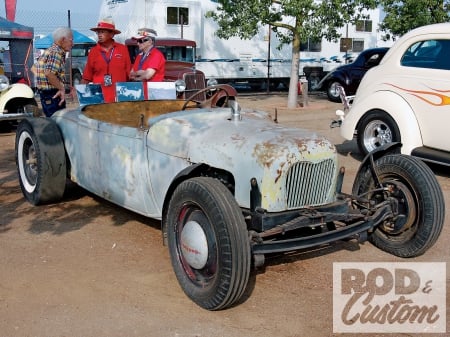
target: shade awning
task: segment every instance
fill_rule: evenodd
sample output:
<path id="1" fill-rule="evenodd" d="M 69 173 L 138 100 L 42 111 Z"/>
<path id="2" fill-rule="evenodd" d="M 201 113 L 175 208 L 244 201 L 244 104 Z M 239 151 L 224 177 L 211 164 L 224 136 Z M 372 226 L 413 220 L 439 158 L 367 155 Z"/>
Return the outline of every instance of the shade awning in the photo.
<path id="1" fill-rule="evenodd" d="M 85 35 L 75 30 L 73 30 L 73 41 L 75 45 L 78 44 L 96 44 L 96 42 L 92 39 Z M 52 34 L 49 34 L 42 38 L 34 40 L 34 45 L 36 49 L 46 49 L 52 45 L 53 41 Z"/>

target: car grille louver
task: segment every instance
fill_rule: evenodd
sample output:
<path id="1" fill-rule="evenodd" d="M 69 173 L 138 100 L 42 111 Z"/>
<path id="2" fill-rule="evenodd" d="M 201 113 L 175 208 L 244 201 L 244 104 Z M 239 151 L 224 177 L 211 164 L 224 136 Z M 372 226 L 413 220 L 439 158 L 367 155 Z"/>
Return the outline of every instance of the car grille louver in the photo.
<path id="1" fill-rule="evenodd" d="M 288 209 L 300 208 L 302 207 L 322 205 L 328 202 L 335 178 L 335 162 L 330 159 L 316 163 L 306 162 L 300 162 L 293 165 L 288 171 L 286 179 L 286 199 Z"/>
<path id="2" fill-rule="evenodd" d="M 186 98 L 191 96 L 195 91 L 205 88 L 205 79 L 204 74 L 200 73 L 187 73 L 185 74 L 184 75 L 184 80 L 186 84 L 186 90 L 185 94 Z M 197 101 L 204 101 L 206 98 L 206 93 L 204 92 L 197 95 L 192 98 Z"/>

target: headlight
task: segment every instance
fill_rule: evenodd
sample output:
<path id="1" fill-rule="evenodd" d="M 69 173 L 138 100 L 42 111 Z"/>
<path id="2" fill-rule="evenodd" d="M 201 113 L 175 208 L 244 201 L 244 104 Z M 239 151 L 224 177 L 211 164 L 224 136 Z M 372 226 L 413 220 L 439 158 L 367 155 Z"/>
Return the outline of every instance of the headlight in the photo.
<path id="1" fill-rule="evenodd" d="M 4 91 L 4 90 L 8 89 L 9 85 L 9 79 L 4 75 L 0 75 L 0 91 Z"/>
<path id="2" fill-rule="evenodd" d="M 175 83 L 176 91 L 179 92 L 184 92 L 186 89 L 186 84 L 184 80 L 177 80 Z"/>
<path id="3" fill-rule="evenodd" d="M 208 87 L 210 86 L 214 86 L 218 84 L 218 81 L 214 78 L 212 78 L 207 81 L 207 85 Z"/>

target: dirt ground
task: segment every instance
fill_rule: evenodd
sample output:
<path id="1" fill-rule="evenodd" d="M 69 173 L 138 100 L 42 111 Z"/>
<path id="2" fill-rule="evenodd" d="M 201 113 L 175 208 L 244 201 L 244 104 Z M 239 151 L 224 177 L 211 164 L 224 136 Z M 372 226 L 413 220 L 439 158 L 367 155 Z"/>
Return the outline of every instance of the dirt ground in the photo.
<path id="1" fill-rule="evenodd" d="M 253 273 L 243 301 L 228 310 L 209 312 L 198 307 L 185 296 L 178 284 L 172 270 L 167 248 L 163 246 L 158 222 L 144 218 L 119 208 L 76 187 L 71 187 L 62 202 L 51 205 L 35 207 L 25 201 L 20 191 L 14 160 L 14 131 L 0 133 L 0 336 L 43 336 L 97 336 L 226 337 L 277 336 L 281 337 L 308 336 L 347 336 L 333 333 L 333 262 L 390 262 L 405 261 L 380 251 L 369 243 L 360 244 L 350 241 L 334 244 L 328 247 L 267 258 L 265 267 Z M 340 154 L 341 164 L 347 167 L 344 190 L 349 191 L 360 159 L 354 141 L 343 141 L 337 129 L 330 129 L 329 125 L 339 104 L 331 103 L 321 96 L 310 95 L 309 106 L 291 110 L 286 109 L 286 95 L 261 95 L 240 97 L 242 107 L 263 109 L 277 115 L 279 123 L 316 130 L 327 136 L 336 144 Z M 450 219 L 447 214 L 444 229 L 436 245 L 424 255 L 407 262 L 449 262 Z M 444 191 L 447 206 L 450 198 L 450 176 L 444 168 L 432 167 Z M 449 300 L 447 296 L 447 330 L 450 335 Z M 450 294 L 449 272 L 446 278 L 446 294 Z"/>

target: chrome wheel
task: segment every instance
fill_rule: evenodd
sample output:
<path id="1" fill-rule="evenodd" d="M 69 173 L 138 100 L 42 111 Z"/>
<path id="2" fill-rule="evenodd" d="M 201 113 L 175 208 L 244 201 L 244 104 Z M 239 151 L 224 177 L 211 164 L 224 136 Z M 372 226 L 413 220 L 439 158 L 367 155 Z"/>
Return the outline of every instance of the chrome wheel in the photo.
<path id="1" fill-rule="evenodd" d="M 377 148 L 385 144 L 391 143 L 393 140 L 392 132 L 390 128 L 387 124 L 380 120 L 374 120 L 368 123 L 364 131 L 363 137 L 364 147 L 370 152 Z"/>
<path id="2" fill-rule="evenodd" d="M 379 147 L 389 143 L 397 142 L 401 142 L 401 138 L 400 131 L 394 119 L 387 113 L 381 110 L 373 110 L 366 113 L 359 122 L 357 128 L 357 140 L 358 146 L 362 154 L 365 155 Z"/>

